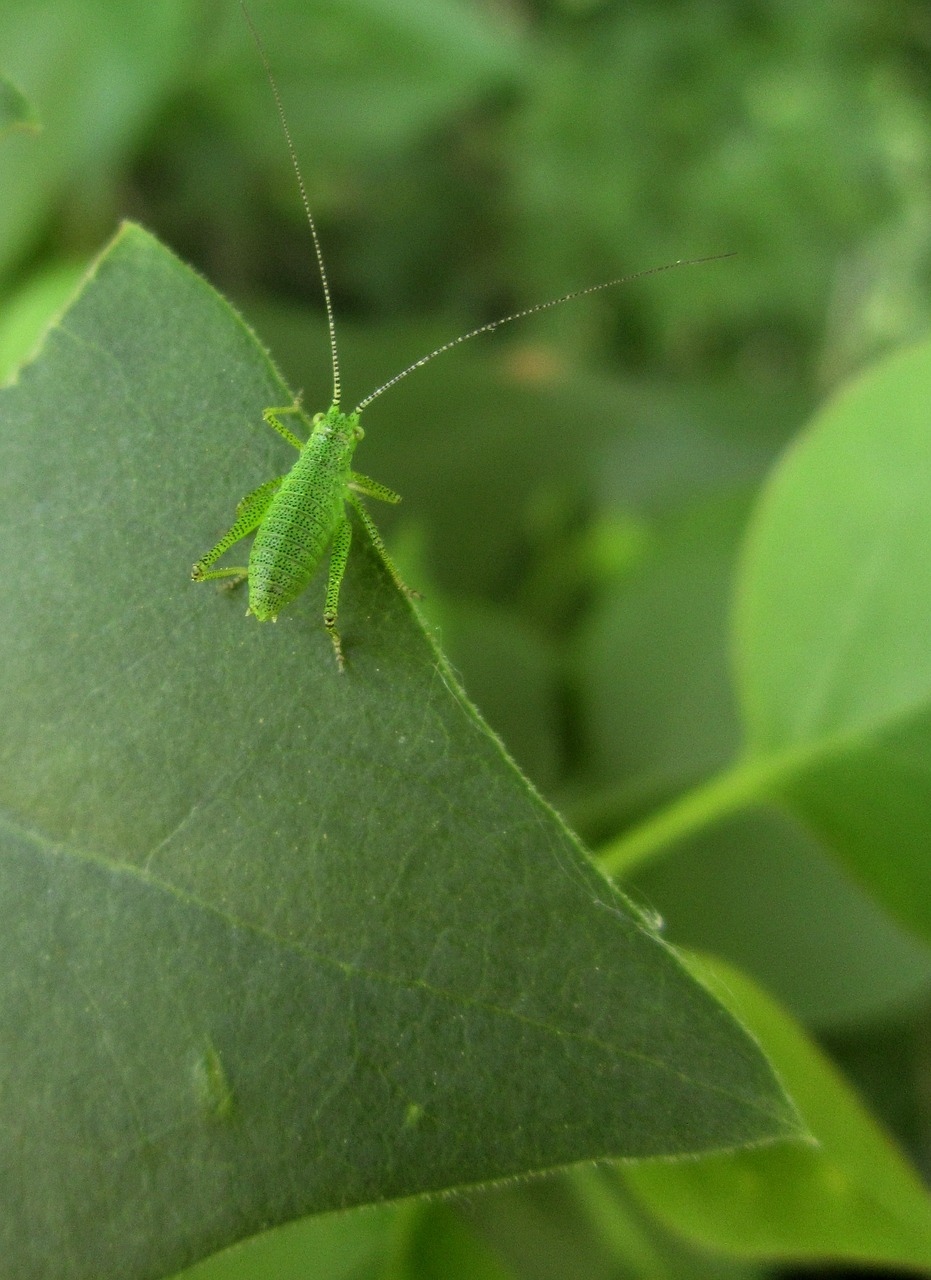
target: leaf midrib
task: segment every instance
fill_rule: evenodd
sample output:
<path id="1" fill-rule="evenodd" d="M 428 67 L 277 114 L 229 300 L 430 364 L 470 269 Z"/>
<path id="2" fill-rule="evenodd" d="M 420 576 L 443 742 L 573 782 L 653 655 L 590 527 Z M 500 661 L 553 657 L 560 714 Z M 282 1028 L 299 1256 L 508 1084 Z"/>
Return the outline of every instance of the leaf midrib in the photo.
<path id="1" fill-rule="evenodd" d="M 711 1082 L 695 1079 L 662 1058 L 618 1045 L 590 1034 L 567 1029 L 503 1006 L 430 984 L 425 981 L 370 969 L 322 953 L 301 943 L 279 937 L 272 930 L 254 922 L 234 915 L 203 899 L 134 866 L 49 840 L 17 823 L 6 814 L 0 814 L 0 831 L 28 844 L 41 847 L 46 855 L 64 857 L 95 866 L 112 874 L 125 875 L 156 891 L 168 894 L 181 904 L 201 910 L 234 929 L 238 929 L 297 958 L 314 961 L 349 978 L 356 978 L 411 992 L 419 992 L 462 1008 L 476 1010 L 504 1018 L 560 1040 L 569 1040 L 590 1046 L 605 1054 L 660 1070 L 692 1087 L 748 1105 L 766 1117 L 784 1121 L 786 1116 L 761 1103 L 755 1096 L 733 1091 Z M 675 951 L 657 937 L 654 942 L 668 951 L 671 961 L 679 963 Z"/>

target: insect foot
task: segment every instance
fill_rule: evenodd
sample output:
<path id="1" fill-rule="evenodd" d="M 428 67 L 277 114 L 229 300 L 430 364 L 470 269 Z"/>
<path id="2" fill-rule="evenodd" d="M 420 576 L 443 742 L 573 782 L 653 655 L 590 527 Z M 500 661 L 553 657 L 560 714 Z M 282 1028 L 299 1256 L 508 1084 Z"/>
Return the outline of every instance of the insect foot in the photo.
<path id="1" fill-rule="evenodd" d="M 345 672 L 345 659 L 339 634 L 336 628 L 336 620 L 337 616 L 335 611 L 328 609 L 324 613 L 323 618 L 324 624 L 333 643 L 337 662 L 340 673 Z"/>

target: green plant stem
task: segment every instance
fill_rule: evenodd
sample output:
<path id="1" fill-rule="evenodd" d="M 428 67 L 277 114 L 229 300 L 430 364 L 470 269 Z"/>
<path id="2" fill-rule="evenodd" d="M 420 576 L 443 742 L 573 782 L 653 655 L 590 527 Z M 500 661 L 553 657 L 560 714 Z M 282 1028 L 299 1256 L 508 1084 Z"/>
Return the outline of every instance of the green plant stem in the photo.
<path id="1" fill-rule="evenodd" d="M 658 857 L 686 838 L 711 826 L 727 816 L 773 798 L 779 784 L 784 782 L 816 754 L 811 748 L 788 751 L 756 759 L 746 759 L 688 791 L 667 807 L 604 846 L 597 855 L 598 866 L 611 877 L 620 876 Z"/>

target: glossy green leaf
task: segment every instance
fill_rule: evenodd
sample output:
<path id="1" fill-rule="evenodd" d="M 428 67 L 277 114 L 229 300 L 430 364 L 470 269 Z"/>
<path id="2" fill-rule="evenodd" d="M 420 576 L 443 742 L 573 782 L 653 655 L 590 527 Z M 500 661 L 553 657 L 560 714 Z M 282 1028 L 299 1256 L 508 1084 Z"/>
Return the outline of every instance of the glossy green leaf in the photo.
<path id="1" fill-rule="evenodd" d="M 747 978 L 720 961 L 692 960 L 692 967 L 756 1035 L 795 1098 L 818 1145 L 730 1153 L 684 1162 L 647 1162 L 626 1168 L 620 1176 L 662 1220 L 704 1246 L 751 1258 L 848 1261 L 931 1269 L 931 1198 L 905 1160 L 830 1063 L 783 1011 Z"/>
<path id="2" fill-rule="evenodd" d="M 261 425 L 261 407 L 290 398 L 252 334 L 210 288 L 143 232 L 128 227 L 99 262 L 87 286 L 1 400 L 0 504 L 7 604 L 0 627 L 1 1038 L 7 1049 L 0 1121 L 8 1137 L 0 1170 L 0 1251 L 17 1277 L 157 1277 L 245 1235 L 303 1214 L 589 1159 L 726 1148 L 798 1134 L 796 1115 L 751 1039 L 684 970 L 675 955 L 586 861 L 572 835 L 520 776 L 466 698 L 359 530 L 339 614 L 349 667 L 340 677 L 321 623 L 322 578 L 272 627 L 245 618 L 243 597 L 189 582 L 190 565 L 229 520 L 237 499 L 288 463 L 286 445 Z"/>

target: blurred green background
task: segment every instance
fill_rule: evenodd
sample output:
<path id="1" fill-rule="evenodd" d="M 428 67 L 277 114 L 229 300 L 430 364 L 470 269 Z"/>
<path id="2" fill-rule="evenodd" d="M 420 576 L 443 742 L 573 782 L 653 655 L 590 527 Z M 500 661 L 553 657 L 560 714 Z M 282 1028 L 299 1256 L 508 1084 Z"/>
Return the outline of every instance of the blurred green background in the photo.
<path id="1" fill-rule="evenodd" d="M 728 619 L 734 569 L 753 497 L 780 451 L 833 388 L 875 357 L 928 332 L 931 306 L 931 13 L 925 0 L 839 4 L 608 0 L 252 0 L 281 90 L 321 235 L 336 307 L 345 391 L 351 405 L 432 346 L 502 314 L 592 283 L 697 255 L 734 252 L 729 260 L 662 273 L 539 315 L 438 359 L 367 410 L 364 470 L 404 494 L 404 506 L 379 518 L 406 578 L 424 592 L 428 614 L 470 693 L 521 765 L 593 846 L 729 761 L 741 739 L 728 665 Z M 309 234 L 261 63 L 234 0 L 1 0 L 0 71 L 24 94 L 41 126 L 0 137 L 0 376 L 13 371 L 123 217 L 137 218 L 239 305 L 312 410 L 329 405 L 328 347 Z M 921 1166 L 931 1168 L 929 954 L 878 909 L 809 834 L 781 815 L 761 811 L 695 842 L 638 876 L 630 891 L 666 919 L 668 937 L 721 953 L 763 981 L 823 1038 Z M 469 1212 L 526 1242 L 524 1275 L 561 1275 L 544 1231 L 582 1232 L 577 1203 L 553 1188 L 473 1200 Z M 443 1210 L 423 1219 L 454 1252 L 466 1227 Z M 668 1275 L 731 1274 L 682 1255 Z"/>

